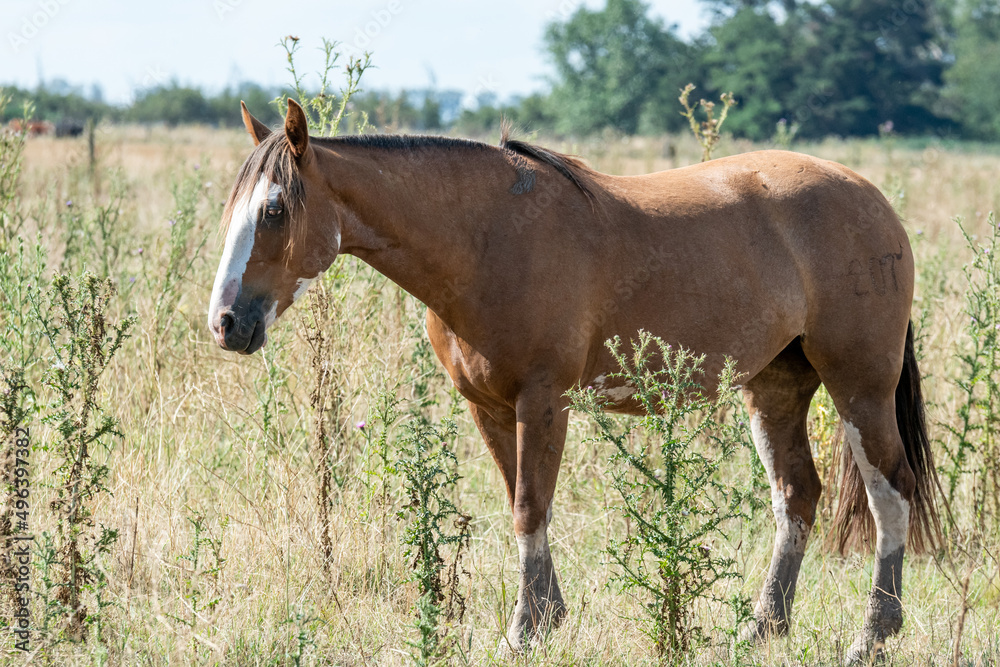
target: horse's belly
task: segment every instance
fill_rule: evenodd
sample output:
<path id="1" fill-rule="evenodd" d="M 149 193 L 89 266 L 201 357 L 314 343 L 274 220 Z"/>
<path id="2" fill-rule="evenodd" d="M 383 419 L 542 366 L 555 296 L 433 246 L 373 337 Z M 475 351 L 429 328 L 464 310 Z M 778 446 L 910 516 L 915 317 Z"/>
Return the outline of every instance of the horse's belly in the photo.
<path id="1" fill-rule="evenodd" d="M 699 282 L 690 279 L 680 285 L 675 281 L 652 281 L 644 291 L 619 304 L 593 337 L 591 356 L 595 361 L 584 381 L 594 381 L 618 370 L 611 355 L 604 347 L 604 341 L 618 336 L 625 352 L 631 352 L 631 341 L 637 340 L 640 331 L 648 332 L 672 345 L 674 350 L 681 348 L 705 357 L 706 375 L 718 376 L 728 356 L 736 361 L 740 370 L 752 376 L 767 364 L 793 339 L 805 330 L 808 300 L 796 276 L 790 272 L 772 271 L 762 277 L 732 274 Z"/>

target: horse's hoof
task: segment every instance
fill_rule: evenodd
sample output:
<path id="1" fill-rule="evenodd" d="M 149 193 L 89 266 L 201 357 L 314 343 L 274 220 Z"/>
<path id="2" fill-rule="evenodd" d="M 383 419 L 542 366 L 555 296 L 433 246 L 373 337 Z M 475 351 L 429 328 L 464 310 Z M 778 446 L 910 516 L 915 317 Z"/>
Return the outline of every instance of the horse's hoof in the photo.
<path id="1" fill-rule="evenodd" d="M 511 659 L 525 652 L 525 646 L 523 642 L 513 641 L 511 637 L 504 635 L 499 642 L 495 654 L 496 658 Z"/>
<path id="2" fill-rule="evenodd" d="M 882 664 L 885 660 L 884 641 L 868 637 L 863 634 L 857 638 L 845 656 L 844 666 L 855 667 Z"/>
<path id="3" fill-rule="evenodd" d="M 766 628 L 760 622 L 754 621 L 745 626 L 739 634 L 738 639 L 739 642 L 745 642 L 756 645 L 765 642 L 768 638 Z"/>
<path id="4" fill-rule="evenodd" d="M 753 620 L 741 631 L 738 637 L 738 641 L 743 642 L 748 642 L 752 644 L 761 644 L 775 637 L 783 636 L 788 633 L 788 626 L 787 621 L 767 618 Z"/>
<path id="5" fill-rule="evenodd" d="M 538 647 L 543 641 L 544 633 L 540 632 L 525 632 L 523 628 L 518 630 L 510 629 L 507 634 L 500 638 L 496 652 L 496 656 L 509 659 L 525 654 Z"/>

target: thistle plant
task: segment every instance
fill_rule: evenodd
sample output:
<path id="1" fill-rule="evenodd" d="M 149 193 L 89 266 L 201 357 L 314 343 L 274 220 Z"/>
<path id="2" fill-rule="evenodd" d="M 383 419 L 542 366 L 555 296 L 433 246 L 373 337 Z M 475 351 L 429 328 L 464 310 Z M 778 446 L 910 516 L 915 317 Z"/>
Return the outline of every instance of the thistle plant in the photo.
<path id="1" fill-rule="evenodd" d="M 636 591 L 645 601 L 645 629 L 663 665 L 681 662 L 707 634 L 703 628 L 694 625 L 693 606 L 701 600 L 729 604 L 738 616 L 727 630 L 732 632 L 744 621 L 750 604 L 740 596 L 725 598 L 715 586 L 721 581 L 740 578 L 734 558 L 721 549 L 726 528 L 735 520 L 748 519 L 755 501 L 752 486 L 739 488 L 728 485 L 719 476 L 721 465 L 749 445 L 745 422 L 721 421 L 715 416 L 724 411 L 739 411 L 733 363 L 728 361 L 720 377 L 714 398 L 699 382 L 704 357 L 673 347 L 643 331 L 629 353 L 624 352 L 617 337 L 607 345 L 622 371 L 608 375 L 634 389 L 633 399 L 645 410 L 643 418 L 623 423 L 602 410 L 605 400 L 591 388 L 570 391 L 571 407 L 588 415 L 597 425 L 596 441 L 613 445 L 611 460 L 612 485 L 621 499 L 617 509 L 632 528 L 623 539 L 610 539 L 606 552 L 616 571 L 612 577 L 624 591 Z"/>
<path id="2" fill-rule="evenodd" d="M 24 146 L 27 134 L 27 120 L 32 114 L 31 105 L 26 105 L 20 131 L 0 127 L 0 320 L 4 327 L 4 335 L 0 339 L 0 504 L 0 601 L 0 618 L 5 626 L 12 627 L 16 611 L 21 605 L 13 553 L 16 535 L 27 533 L 30 500 L 27 496 L 33 474 L 28 460 L 35 442 L 29 437 L 31 426 L 29 419 L 36 407 L 35 388 L 30 380 L 38 339 L 29 309 L 29 294 L 36 292 L 45 266 L 45 253 L 38 244 L 31 252 L 21 234 L 26 216 L 22 209 L 19 191 Z M 0 113 L 6 107 L 9 99 L 0 91 Z"/>
<path id="3" fill-rule="evenodd" d="M 21 233 L 27 214 L 18 195 L 26 134 L 26 129 L 16 132 L 6 128 L 0 128 L 0 319 L 5 329 L 5 335 L 0 338 L 1 365 L 10 378 L 23 373 L 36 357 L 35 350 L 39 339 L 34 330 L 37 326 L 30 316 L 29 295 L 37 293 L 47 266 L 47 254 L 40 241 L 30 245 Z M 0 113 L 8 102 L 0 90 Z M 14 413 L 6 413 L 0 417 L 15 425 L 11 418 Z M 10 388 L 16 386 L 30 391 L 29 386 L 16 381 Z M 26 119 L 33 110 L 29 104 L 25 109 Z M 6 394 L 8 405 L 13 406 L 11 394 Z M 26 120 L 21 127 L 27 127 Z"/>
<path id="4" fill-rule="evenodd" d="M 782 118 L 776 123 L 775 132 L 773 139 L 774 144 L 783 149 L 789 150 L 800 127 L 797 122 L 793 122 L 789 123 L 786 118 Z"/>
<path id="5" fill-rule="evenodd" d="M 281 39 L 279 44 L 285 51 L 288 64 L 287 69 L 292 79 L 292 87 L 306 115 L 310 130 L 320 136 L 338 136 L 342 121 L 350 115 L 348 108 L 351 97 L 361 91 L 360 82 L 363 75 L 370 65 L 370 52 L 358 57 L 350 56 L 343 69 L 346 81 L 338 95 L 332 91 L 333 82 L 331 76 L 343 54 L 338 49 L 338 42 L 323 38 L 324 66 L 318 73 L 320 84 L 319 91 L 312 95 L 305 87 L 304 75 L 300 74 L 295 63 L 295 56 L 300 46 L 298 37 L 289 35 Z M 288 96 L 283 94 L 273 101 L 282 116 L 286 113 Z M 355 127 L 359 133 L 364 131 L 368 125 L 367 116 L 361 112 Z"/>
<path id="6" fill-rule="evenodd" d="M 460 623 L 465 609 L 465 601 L 459 590 L 458 579 L 462 572 L 461 559 L 470 539 L 470 517 L 460 512 L 452 500 L 459 477 L 453 443 L 457 435 L 457 426 L 452 420 L 445 420 L 440 427 L 422 419 L 412 419 L 405 424 L 405 433 L 400 448 L 401 459 L 395 464 L 395 472 L 402 477 L 404 491 L 409 501 L 396 515 L 407 522 L 403 541 L 408 546 L 407 555 L 412 558 L 413 578 L 421 595 L 417 602 L 417 627 L 420 639 L 412 645 L 419 651 L 413 658 L 421 666 L 439 664 L 447 661 L 456 638 L 441 627 L 441 616 L 448 623 Z M 451 548 L 450 566 L 442 552 L 445 548 Z"/>
<path id="7" fill-rule="evenodd" d="M 6 450 L 10 438 L 22 423 L 29 409 L 27 403 L 31 390 L 25 379 L 25 370 L 34 357 L 34 339 L 28 305 L 28 294 L 37 287 L 45 266 L 45 256 L 39 245 L 31 253 L 20 233 L 25 218 L 18 195 L 26 129 L 18 132 L 0 127 L 0 321 L 4 323 L 5 334 L 0 340 L 0 381 L 2 385 L 0 397 L 0 442 Z M 9 101 L 0 89 L 0 113 Z M 30 114 L 30 106 L 24 112 Z"/>
<path id="8" fill-rule="evenodd" d="M 158 346 L 166 342 L 164 338 L 178 315 L 177 307 L 184 286 L 191 277 L 209 237 L 208 226 L 198 227 L 199 207 L 208 200 L 204 171 L 196 168 L 172 183 L 173 207 L 164 226 L 168 227 L 167 248 L 163 276 L 158 286 L 154 312 L 154 318 Z M 161 362 L 157 350 L 157 363 Z"/>
<path id="9" fill-rule="evenodd" d="M 19 131 L 0 127 L 0 255 L 8 253 L 10 241 L 17 236 L 23 226 L 25 218 L 19 205 L 18 194 L 18 184 L 20 179 L 23 153 L 27 136 L 28 119 L 33 115 L 34 110 L 30 104 L 26 104 L 23 115 L 24 120 Z M 2 113 L 11 100 L 0 88 L 0 113 Z"/>
<path id="10" fill-rule="evenodd" d="M 985 243 L 980 243 L 967 232 L 960 219 L 956 221 L 974 257 L 964 269 L 966 283 L 967 347 L 957 355 L 961 370 L 954 383 L 959 390 L 958 425 L 944 424 L 950 436 L 944 447 L 947 463 L 942 469 L 947 482 L 946 494 L 950 505 L 954 503 L 959 482 L 964 475 L 972 475 L 974 479 L 972 506 L 978 530 L 985 534 L 987 516 L 1000 517 L 1000 348 L 1000 233 L 994 213 L 988 216 L 990 234 Z"/>
<path id="11" fill-rule="evenodd" d="M 198 511 L 192 511 L 186 518 L 193 531 L 191 544 L 187 552 L 178 558 L 183 579 L 182 589 L 187 613 L 183 616 L 171 614 L 167 615 L 191 630 L 192 644 L 192 653 L 198 656 L 198 647 L 196 640 L 199 635 L 195 631 L 205 614 L 212 612 L 222 600 L 218 588 L 218 578 L 226 562 L 226 558 L 222 556 L 224 535 L 229 523 L 228 516 L 220 522 L 219 537 L 213 537 L 204 514 Z M 210 627 L 201 633 L 209 637 L 215 630 Z M 211 591 L 204 585 L 203 581 L 208 581 Z"/>
<path id="12" fill-rule="evenodd" d="M 689 102 L 690 94 L 695 88 L 694 84 L 689 83 L 681 92 L 679 100 L 684 109 L 681 113 L 688 121 L 692 132 L 703 149 L 702 162 L 711 160 L 715 148 L 721 139 L 721 129 L 731 108 L 737 104 L 732 92 L 724 93 L 719 97 L 723 107 L 717 119 L 715 115 L 715 103 L 701 98 L 698 104 L 706 118 L 700 123 L 697 118 L 696 107 L 691 106 Z"/>
<path id="13" fill-rule="evenodd" d="M 116 418 L 109 414 L 100 390 L 101 377 L 137 322 L 132 315 L 116 322 L 108 310 L 116 292 L 112 281 L 86 273 L 77 282 L 60 273 L 55 277 L 44 304 L 35 301 L 32 306 L 51 345 L 51 365 L 45 376 L 45 383 L 51 393 L 49 411 L 45 420 L 55 428 L 58 438 L 53 448 L 59 462 L 56 472 L 55 497 L 50 506 L 57 519 L 58 587 L 57 599 L 62 605 L 67 639 L 81 640 L 86 636 L 88 627 L 100 621 L 101 591 L 107 583 L 99 562 L 117 540 L 117 530 L 103 525 L 95 525 L 91 506 L 100 494 L 109 492 L 106 484 L 110 470 L 103 457 L 112 451 L 115 439 L 124 437 Z M 89 609 L 85 597 L 87 590 L 94 594 L 99 609 Z"/>
<path id="14" fill-rule="evenodd" d="M 369 410 L 369 419 L 357 425 L 366 442 L 365 455 L 365 468 L 368 512 L 385 517 L 390 504 L 392 477 L 397 471 L 393 463 L 394 432 L 400 417 L 398 408 L 400 401 L 392 390 L 384 389 L 377 394 L 374 403 Z"/>
<path id="15" fill-rule="evenodd" d="M 303 316 L 300 321 L 311 352 L 312 385 L 310 395 L 313 450 L 317 487 L 316 503 L 320 522 L 324 572 L 329 578 L 333 549 L 331 526 L 332 489 L 335 482 L 339 486 L 335 469 L 340 442 L 349 431 L 343 420 L 344 381 L 335 361 L 338 317 L 335 307 L 345 300 L 351 282 L 339 280 L 343 260 L 338 260 L 311 290 Z M 359 92 L 361 79 L 370 62 L 370 54 L 366 53 L 360 58 L 349 57 L 343 72 L 345 80 L 337 95 L 332 92 L 334 78 L 342 55 L 335 41 L 323 39 L 324 65 L 317 74 L 320 80 L 319 90 L 313 94 L 306 89 L 304 78 L 296 66 L 295 57 L 300 47 L 300 38 L 289 35 L 281 39 L 279 44 L 285 52 L 295 94 L 305 113 L 310 131 L 320 136 L 333 137 L 339 134 L 343 120 L 349 116 L 348 106 L 352 96 Z M 382 481 L 382 506 L 388 505 L 388 487 L 384 480 L 387 463 L 388 430 L 395 421 L 395 404 L 383 403 L 385 422 L 380 446 L 383 462 L 375 473 Z M 282 116 L 287 110 L 287 95 L 280 95 L 273 102 Z M 362 116 L 357 126 L 362 130 L 367 126 L 367 118 Z"/>
<path id="16" fill-rule="evenodd" d="M 315 466 L 317 485 L 317 506 L 321 531 L 320 538 L 323 554 L 323 569 L 328 578 L 331 574 L 330 567 L 333 557 L 333 539 L 331 532 L 332 491 L 335 482 L 340 486 L 340 481 L 336 479 L 336 467 L 343 430 L 339 428 L 344 392 L 340 376 L 337 372 L 332 344 L 335 313 L 331 292 L 334 288 L 333 281 L 324 277 L 314 289 L 308 301 L 305 319 L 304 334 L 311 351 L 312 388 L 309 399 L 312 412 L 313 440 L 313 454 L 316 460 Z"/>

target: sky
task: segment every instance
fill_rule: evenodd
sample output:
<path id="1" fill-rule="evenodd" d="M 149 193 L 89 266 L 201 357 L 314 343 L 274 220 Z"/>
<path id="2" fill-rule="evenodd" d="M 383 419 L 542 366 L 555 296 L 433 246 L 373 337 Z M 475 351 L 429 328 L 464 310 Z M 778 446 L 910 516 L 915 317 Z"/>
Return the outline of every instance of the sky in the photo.
<path id="1" fill-rule="evenodd" d="M 175 81 L 213 93 L 244 80 L 270 86 L 288 83 L 286 61 L 277 41 L 287 34 L 301 38 L 298 58 L 299 68 L 312 73 L 322 65 L 322 37 L 341 42 L 345 55 L 371 51 L 374 68 L 365 73 L 362 87 L 368 90 L 457 89 L 472 95 L 492 92 L 502 99 L 543 89 L 552 70 L 542 48 L 545 24 L 569 17 L 578 6 L 601 7 L 605 0 L 506 0 L 502 3 L 465 0 L 175 0 L 168 2 L 105 0 L 0 0 L 0 83 L 32 88 L 40 82 L 62 79 L 89 92 L 93 84 L 100 84 L 105 101 L 126 105 L 145 89 Z M 652 12 L 677 28 L 683 38 L 701 32 L 709 18 L 694 0 L 652 0 Z"/>

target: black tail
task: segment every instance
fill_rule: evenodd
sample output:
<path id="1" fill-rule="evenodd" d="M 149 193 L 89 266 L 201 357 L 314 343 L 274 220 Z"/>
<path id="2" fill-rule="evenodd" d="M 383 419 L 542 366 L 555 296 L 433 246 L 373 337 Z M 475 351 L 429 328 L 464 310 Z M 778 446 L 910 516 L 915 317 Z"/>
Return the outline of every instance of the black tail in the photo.
<path id="1" fill-rule="evenodd" d="M 941 542 L 941 527 L 935 504 L 936 472 L 927 431 L 921 388 L 921 379 L 914 350 L 912 321 L 907 329 L 902 371 L 895 393 L 896 420 L 909 466 L 917 479 L 908 534 L 909 547 L 916 553 L 935 549 Z M 873 547 L 875 539 L 874 521 L 869 508 L 864 482 L 854 461 L 851 447 L 843 445 L 841 489 L 834 530 L 837 546 L 841 553 L 854 546 Z"/>

